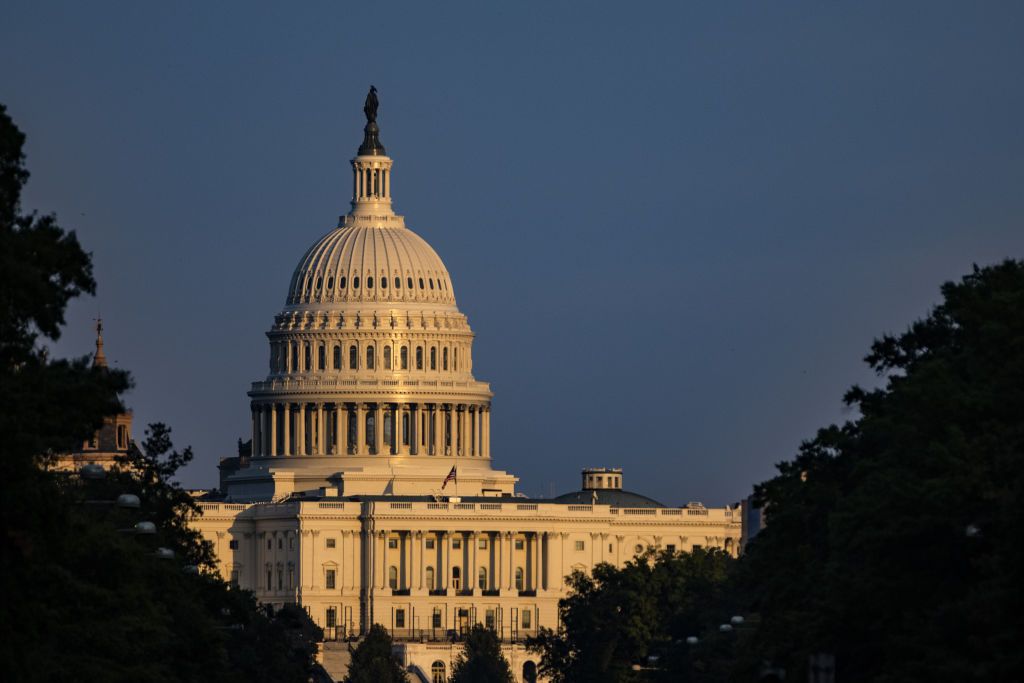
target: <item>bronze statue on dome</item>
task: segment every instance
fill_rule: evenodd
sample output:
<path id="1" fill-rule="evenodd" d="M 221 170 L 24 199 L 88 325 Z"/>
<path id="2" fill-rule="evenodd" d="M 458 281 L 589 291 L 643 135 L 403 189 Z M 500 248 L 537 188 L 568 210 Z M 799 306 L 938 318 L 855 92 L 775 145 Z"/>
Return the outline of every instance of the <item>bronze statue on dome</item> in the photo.
<path id="1" fill-rule="evenodd" d="M 376 122 L 377 112 L 379 103 L 375 86 L 371 85 L 363 107 L 366 118 L 368 122 Z"/>

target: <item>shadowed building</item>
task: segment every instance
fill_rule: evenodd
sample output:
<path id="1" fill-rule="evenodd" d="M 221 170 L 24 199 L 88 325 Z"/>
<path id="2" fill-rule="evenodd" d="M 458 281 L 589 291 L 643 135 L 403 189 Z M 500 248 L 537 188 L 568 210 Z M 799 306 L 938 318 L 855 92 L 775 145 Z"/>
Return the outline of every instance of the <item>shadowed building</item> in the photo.
<path id="1" fill-rule="evenodd" d="M 223 464 L 220 497 L 201 501 L 203 515 L 192 522 L 213 544 L 224 576 L 251 590 L 267 604 L 301 603 L 332 638 L 362 634 L 375 622 L 387 627 L 399 643 L 402 660 L 421 680 L 445 680 L 460 646 L 450 643 L 475 622 L 494 628 L 518 677 L 534 679 L 536 659 L 519 643 L 542 626 L 557 627 L 557 602 L 565 593 L 563 578 L 576 569 L 588 571 L 598 562 L 623 563 L 649 548 L 685 551 L 700 545 L 738 552 L 741 511 L 693 504 L 674 508 L 623 489 L 622 469 L 585 469 L 582 489 L 549 500 L 528 499 L 514 491 L 518 478 L 493 466 L 490 442 L 492 395 L 488 384 L 473 376 L 473 331 L 457 306 L 453 281 L 437 253 L 392 211 L 391 160 L 385 153 L 376 121 L 377 101 L 374 91 L 367 99 L 364 139 L 353 161 L 352 210 L 302 256 L 289 284 L 284 307 L 269 330 L 269 374 L 251 386 L 252 451 Z"/>

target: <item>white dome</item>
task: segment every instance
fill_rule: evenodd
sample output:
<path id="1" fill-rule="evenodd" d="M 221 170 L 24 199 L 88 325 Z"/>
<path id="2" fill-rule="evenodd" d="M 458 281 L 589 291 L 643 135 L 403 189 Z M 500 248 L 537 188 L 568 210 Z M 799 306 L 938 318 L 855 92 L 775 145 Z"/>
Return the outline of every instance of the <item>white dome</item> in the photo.
<path id="1" fill-rule="evenodd" d="M 403 226 L 400 217 L 392 216 L 389 222 L 356 221 L 345 215 L 342 225 L 317 241 L 302 258 L 291 279 L 287 301 L 288 305 L 319 304 L 334 304 L 352 302 L 400 302 L 421 304 L 428 303 L 455 306 L 455 298 L 449 274 L 437 253 L 419 236 Z"/>

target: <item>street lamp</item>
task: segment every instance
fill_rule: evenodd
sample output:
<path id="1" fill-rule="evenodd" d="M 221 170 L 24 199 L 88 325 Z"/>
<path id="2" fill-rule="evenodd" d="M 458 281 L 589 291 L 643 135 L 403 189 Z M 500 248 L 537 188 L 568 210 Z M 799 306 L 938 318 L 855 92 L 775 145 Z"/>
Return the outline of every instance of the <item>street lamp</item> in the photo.
<path id="1" fill-rule="evenodd" d="M 120 494 L 116 500 L 115 505 L 120 508 L 125 509 L 139 509 L 141 504 L 139 497 L 133 494 Z"/>
<path id="2" fill-rule="evenodd" d="M 154 553 L 154 557 L 161 559 L 174 559 L 174 550 L 164 547 L 158 547 Z"/>
<path id="3" fill-rule="evenodd" d="M 699 642 L 699 638 L 695 636 L 689 636 L 684 640 L 687 644 L 692 646 L 698 644 Z"/>

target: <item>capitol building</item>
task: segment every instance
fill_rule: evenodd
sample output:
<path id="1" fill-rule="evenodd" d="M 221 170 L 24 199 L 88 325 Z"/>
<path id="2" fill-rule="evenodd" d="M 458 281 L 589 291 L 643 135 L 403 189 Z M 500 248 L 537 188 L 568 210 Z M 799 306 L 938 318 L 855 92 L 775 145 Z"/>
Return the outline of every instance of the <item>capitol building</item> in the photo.
<path id="1" fill-rule="evenodd" d="M 445 681 L 460 650 L 459 635 L 476 622 L 494 629 L 519 681 L 537 680 L 538 656 L 527 652 L 521 642 L 543 627 L 558 628 L 558 600 L 566 595 L 564 576 L 605 562 L 620 565 L 648 549 L 687 551 L 700 546 L 739 552 L 741 509 L 668 506 L 627 490 L 622 469 L 599 467 L 583 470 L 580 489 L 547 499 L 528 498 L 516 491 L 517 476 L 499 467 L 515 466 L 515 453 L 491 453 L 492 393 L 489 384 L 474 377 L 473 331 L 458 308 L 453 280 L 438 254 L 392 210 L 392 161 L 381 142 L 374 89 L 364 107 L 367 118 L 363 141 L 353 160 L 351 210 L 303 254 L 288 284 L 284 305 L 268 329 L 268 375 L 251 385 L 252 450 L 221 463 L 221 488 L 200 498 L 201 513 L 191 523 L 212 543 L 222 575 L 272 606 L 300 604 L 338 647 L 326 651 L 325 667 L 335 678 L 344 673 L 344 640 L 365 633 L 374 622 L 387 627 L 412 681 Z"/>

